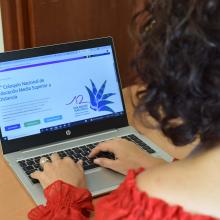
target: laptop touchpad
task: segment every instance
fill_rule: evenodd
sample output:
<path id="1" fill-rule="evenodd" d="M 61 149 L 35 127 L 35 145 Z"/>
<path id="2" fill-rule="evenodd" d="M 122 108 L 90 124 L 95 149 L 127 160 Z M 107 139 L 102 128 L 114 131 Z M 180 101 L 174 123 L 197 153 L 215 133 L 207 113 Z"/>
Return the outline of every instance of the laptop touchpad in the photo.
<path id="1" fill-rule="evenodd" d="M 96 196 L 110 191 L 118 185 L 123 181 L 125 176 L 110 170 L 108 169 L 102 168 L 92 173 L 86 174 L 87 184 L 90 191 L 92 192 L 93 196 Z"/>

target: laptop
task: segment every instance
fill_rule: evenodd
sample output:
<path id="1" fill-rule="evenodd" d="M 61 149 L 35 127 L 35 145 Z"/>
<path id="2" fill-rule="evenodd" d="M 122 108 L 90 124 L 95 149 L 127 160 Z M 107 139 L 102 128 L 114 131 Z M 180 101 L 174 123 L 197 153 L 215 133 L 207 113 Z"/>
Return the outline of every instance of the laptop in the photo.
<path id="1" fill-rule="evenodd" d="M 90 151 L 100 142 L 118 137 L 137 143 L 142 149 L 156 157 L 160 157 L 169 162 L 173 160 L 173 158 L 149 140 L 138 133 L 133 127 L 129 126 L 126 113 L 112 38 L 103 38 L 62 44 L 2 53 L 0 55 L 0 113 L 1 141 L 4 158 L 29 193 L 37 204 L 46 204 L 42 189 L 38 181 L 31 178 L 29 174 L 40 169 L 39 161 L 42 156 L 48 157 L 56 151 L 62 159 L 67 155 L 75 161 L 82 158 L 89 190 L 95 196 L 106 193 L 116 188 L 123 181 L 124 176 L 108 169 L 102 168 L 94 164 L 92 160 L 87 157 Z M 102 152 L 96 157 L 105 157 L 114 159 L 114 154 Z"/>

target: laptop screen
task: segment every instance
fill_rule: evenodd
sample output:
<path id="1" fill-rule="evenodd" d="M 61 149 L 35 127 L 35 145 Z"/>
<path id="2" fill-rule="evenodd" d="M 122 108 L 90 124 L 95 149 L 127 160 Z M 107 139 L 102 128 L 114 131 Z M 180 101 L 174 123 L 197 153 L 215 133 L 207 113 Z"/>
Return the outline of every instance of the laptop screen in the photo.
<path id="1" fill-rule="evenodd" d="M 0 64 L 0 119 L 2 139 L 5 141 L 43 133 L 51 133 L 59 130 L 89 123 L 95 121 L 116 117 L 124 114 L 124 111 L 112 48 L 111 45 L 107 45 L 77 50 L 50 54 L 2 62 Z"/>

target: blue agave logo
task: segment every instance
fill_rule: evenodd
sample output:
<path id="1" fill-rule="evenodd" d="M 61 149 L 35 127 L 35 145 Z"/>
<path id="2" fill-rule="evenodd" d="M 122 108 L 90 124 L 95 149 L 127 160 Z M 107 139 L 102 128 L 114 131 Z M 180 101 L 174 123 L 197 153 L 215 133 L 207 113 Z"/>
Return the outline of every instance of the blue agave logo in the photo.
<path id="1" fill-rule="evenodd" d="M 114 102 L 107 100 L 110 97 L 116 94 L 114 93 L 110 93 L 104 94 L 104 92 L 106 85 L 106 79 L 98 91 L 93 81 L 90 78 L 91 86 L 92 84 L 92 89 L 91 89 L 86 86 L 85 86 L 87 90 L 90 97 L 90 108 L 94 110 L 95 111 L 108 111 L 112 113 L 114 113 L 114 111 L 108 106 L 107 105 L 114 103 Z"/>

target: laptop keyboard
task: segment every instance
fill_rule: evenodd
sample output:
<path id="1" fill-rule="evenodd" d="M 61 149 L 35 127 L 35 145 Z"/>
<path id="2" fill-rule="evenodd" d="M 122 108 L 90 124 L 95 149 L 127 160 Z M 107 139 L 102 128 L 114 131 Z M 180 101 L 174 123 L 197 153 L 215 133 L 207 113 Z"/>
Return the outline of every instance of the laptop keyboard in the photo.
<path id="1" fill-rule="evenodd" d="M 98 167 L 98 165 L 94 164 L 93 161 L 94 159 L 99 157 L 103 157 L 111 159 L 115 159 L 114 155 L 113 153 L 105 152 L 100 152 L 95 158 L 89 159 L 88 156 L 92 149 L 96 147 L 100 142 L 90 144 L 81 146 L 72 148 L 73 149 L 68 149 L 56 152 L 62 158 L 68 156 L 71 158 L 76 162 L 79 160 L 83 160 L 83 166 L 84 170 L 89 170 Z M 38 183 L 38 180 L 31 178 L 30 174 L 38 170 L 42 170 L 42 169 L 39 162 L 41 157 L 47 157 L 49 160 L 51 154 L 45 154 L 47 155 L 43 155 L 19 161 L 18 162 L 19 164 L 32 182 L 34 184 Z M 130 135 L 120 137 L 122 138 L 135 143 L 141 147 L 141 148 L 149 153 L 155 153 L 155 151 L 145 143 L 136 136 L 132 134 Z"/>

